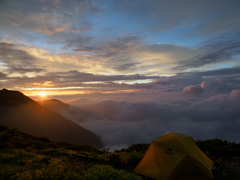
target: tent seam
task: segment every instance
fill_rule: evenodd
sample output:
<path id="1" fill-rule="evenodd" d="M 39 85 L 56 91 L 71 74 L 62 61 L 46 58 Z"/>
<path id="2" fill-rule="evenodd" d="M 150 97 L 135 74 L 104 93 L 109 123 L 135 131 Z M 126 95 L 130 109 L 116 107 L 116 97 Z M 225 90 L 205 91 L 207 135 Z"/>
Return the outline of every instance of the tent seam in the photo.
<path id="1" fill-rule="evenodd" d="M 198 162 L 206 171 L 207 169 L 207 173 L 211 175 L 209 176 L 213 176 L 213 174 L 209 172 L 209 170 L 200 162 L 196 159 L 194 157 L 194 160 Z"/>
<path id="2" fill-rule="evenodd" d="M 181 143 L 181 144 L 183 147 L 188 157 L 188 155 L 186 149 L 183 144 L 181 140 L 173 133 L 172 133 Z M 205 168 L 209 174 L 209 171 L 208 170 L 201 162 L 194 158 L 194 160 L 198 162 L 202 167 L 203 165 L 203 168 Z M 192 139 L 194 143 L 197 147 L 199 150 L 199 148 L 196 144 L 192 138 L 190 139 Z M 204 155 L 206 156 L 205 153 Z M 211 174 L 211 173 L 210 172 L 210 174 Z"/>
<path id="3" fill-rule="evenodd" d="M 159 160 L 157 154 L 155 146 L 156 146 L 155 143 L 153 143 L 155 152 L 157 159 L 158 165 L 160 170 L 161 176 L 162 178 L 162 173 Z"/>
<path id="4" fill-rule="evenodd" d="M 188 155 L 187 151 L 181 140 L 173 133 L 172 133 L 180 142 L 185 151 L 188 157 Z"/>

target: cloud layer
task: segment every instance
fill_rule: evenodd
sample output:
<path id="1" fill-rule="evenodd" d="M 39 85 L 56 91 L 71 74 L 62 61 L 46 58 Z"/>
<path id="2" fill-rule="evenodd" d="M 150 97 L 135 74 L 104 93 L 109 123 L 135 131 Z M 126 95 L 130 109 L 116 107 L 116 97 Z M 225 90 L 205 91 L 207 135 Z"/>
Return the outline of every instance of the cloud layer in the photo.
<path id="1" fill-rule="evenodd" d="M 223 94 L 214 94 L 210 90 L 212 86 L 206 86 L 206 82 L 202 82 L 201 85 L 191 86 L 184 88 L 182 92 L 167 92 L 163 93 L 157 92 L 151 92 L 125 95 L 127 94 L 112 95 L 111 97 L 98 95 L 99 99 L 90 95 L 83 95 L 79 98 L 68 102 L 72 105 L 69 109 L 60 112 L 62 115 L 78 123 L 82 126 L 91 130 L 101 136 L 103 142 L 106 147 L 110 146 L 113 150 L 123 148 L 135 143 L 149 143 L 166 132 L 171 132 L 185 134 L 191 136 L 195 139 L 207 139 L 218 138 L 231 141 L 239 142 L 238 138 L 240 134 L 238 130 L 240 123 L 240 90 L 233 90 Z"/>

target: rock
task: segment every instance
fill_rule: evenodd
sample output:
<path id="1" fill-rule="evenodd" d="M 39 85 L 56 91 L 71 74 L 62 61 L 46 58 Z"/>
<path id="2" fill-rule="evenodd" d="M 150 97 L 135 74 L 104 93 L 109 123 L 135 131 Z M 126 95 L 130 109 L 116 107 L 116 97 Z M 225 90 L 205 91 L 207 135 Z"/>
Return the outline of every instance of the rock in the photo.
<path id="1" fill-rule="evenodd" d="M 222 176 L 227 176 L 229 174 L 225 171 L 222 171 Z"/>
<path id="2" fill-rule="evenodd" d="M 111 156 L 110 157 L 109 163 L 115 168 L 120 168 L 124 166 L 124 164 L 119 154 L 114 154 Z"/>
<path id="3" fill-rule="evenodd" d="M 22 167 L 21 172 L 32 172 L 32 170 L 27 168 L 23 168 Z"/>

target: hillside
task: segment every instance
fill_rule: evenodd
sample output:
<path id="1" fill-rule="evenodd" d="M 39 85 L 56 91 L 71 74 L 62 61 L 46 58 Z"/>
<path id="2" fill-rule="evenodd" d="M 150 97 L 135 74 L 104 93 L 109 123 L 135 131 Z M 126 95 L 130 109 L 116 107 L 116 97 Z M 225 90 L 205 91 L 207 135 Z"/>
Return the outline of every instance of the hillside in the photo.
<path id="1" fill-rule="evenodd" d="M 134 180 L 142 180 L 139 176 L 120 170 L 115 169 L 111 166 L 110 157 L 113 154 L 103 150 L 101 151 L 88 146 L 82 146 L 59 142 L 52 141 L 45 137 L 38 137 L 23 133 L 16 129 L 12 129 L 0 125 L 0 180 L 19 179 L 50 180 L 64 179 L 79 180 L 105 179 L 117 179 L 121 180 L 125 179 Z"/>
<path id="2" fill-rule="evenodd" d="M 39 104 L 48 109 L 55 111 L 56 112 L 69 110 L 67 109 L 71 106 L 67 104 L 60 101 L 61 100 L 54 99 L 50 99 L 52 100 L 37 101 Z"/>
<path id="3" fill-rule="evenodd" d="M 61 141 L 70 143 L 74 144 L 91 146 L 97 148 L 101 148 L 102 144 L 99 138 L 92 132 L 65 118 L 57 113 L 49 109 L 45 108 L 20 92 L 16 91 L 11 91 L 4 89 L 0 91 L 0 114 L 1 112 L 0 121 L 0 125 L 4 125 L 12 128 L 17 127 L 20 131 L 34 135 L 44 136 L 52 140 Z"/>
<path id="4" fill-rule="evenodd" d="M 136 144 L 124 149 L 111 153 L 107 151 L 107 149 L 100 150 L 87 146 L 72 145 L 67 143 L 52 141 L 42 136 L 40 137 L 34 136 L 21 132 L 16 129 L 12 129 L 0 125 L 0 180 L 17 179 L 51 180 L 60 179 L 83 180 L 102 179 L 106 180 L 115 179 L 124 180 L 122 179 L 135 180 L 139 180 L 143 179 L 148 180 L 153 180 L 150 178 L 136 175 L 133 170 L 139 162 L 148 148 L 149 144 Z M 224 153 L 220 152 L 216 156 L 209 157 L 214 160 L 214 168 L 213 173 L 215 177 L 215 180 L 240 180 L 240 161 L 239 156 L 231 157 L 233 151 L 239 155 L 240 150 L 239 148 L 240 144 L 235 144 L 217 139 L 201 141 L 195 141 L 203 148 L 207 148 L 209 153 L 213 153 L 222 146 L 224 146 Z M 123 162 L 124 163 L 120 165 L 111 161 L 111 157 L 117 154 L 120 156 Z"/>
<path id="5" fill-rule="evenodd" d="M 38 103 L 47 109 L 51 110 L 59 114 L 65 114 L 65 117 L 74 122 L 76 122 L 76 119 L 81 120 L 82 120 L 94 115 L 94 112 L 88 111 L 81 108 L 79 108 L 79 107 L 64 103 L 62 101 L 55 99 L 49 99 L 51 100 L 38 101 Z"/>

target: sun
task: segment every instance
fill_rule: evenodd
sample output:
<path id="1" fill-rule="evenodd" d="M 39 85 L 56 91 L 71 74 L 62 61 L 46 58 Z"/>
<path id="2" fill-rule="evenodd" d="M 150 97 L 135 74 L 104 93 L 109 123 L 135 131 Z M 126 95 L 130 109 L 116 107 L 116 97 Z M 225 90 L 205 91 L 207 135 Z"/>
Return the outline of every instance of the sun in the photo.
<path id="1" fill-rule="evenodd" d="M 43 92 L 41 92 L 40 95 L 41 97 L 45 97 L 47 95 Z"/>

